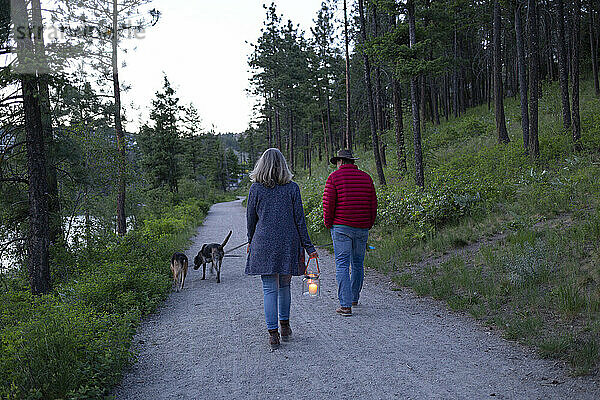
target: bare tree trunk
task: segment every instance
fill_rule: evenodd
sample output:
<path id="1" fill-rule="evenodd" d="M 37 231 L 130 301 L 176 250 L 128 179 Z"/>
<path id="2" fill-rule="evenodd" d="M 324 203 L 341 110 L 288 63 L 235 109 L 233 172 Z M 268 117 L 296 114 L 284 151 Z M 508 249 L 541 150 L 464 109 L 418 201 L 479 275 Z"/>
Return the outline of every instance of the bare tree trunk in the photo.
<path id="1" fill-rule="evenodd" d="M 557 35 L 559 69 L 559 79 L 561 95 L 563 122 L 563 127 L 566 133 L 571 130 L 571 112 L 569 94 L 569 65 L 567 51 L 565 45 L 566 41 L 565 34 L 565 21 L 563 0 L 557 0 L 557 24 L 558 26 Z"/>
<path id="2" fill-rule="evenodd" d="M 396 149 L 399 171 L 403 174 L 405 174 L 407 170 L 406 157 L 404 139 L 404 130 L 402 108 L 401 86 L 397 79 L 393 79 L 393 97 L 395 121 L 396 145 Z"/>
<path id="3" fill-rule="evenodd" d="M 367 100 L 369 112 L 372 141 L 372 145 L 379 181 L 381 185 L 386 185 L 386 180 L 384 174 L 379 151 L 379 143 L 376 128 L 376 122 L 371 81 L 370 72 L 370 64 L 368 56 L 366 52 L 363 52 L 364 66 L 364 76 L 367 93 Z M 367 38 L 364 14 L 363 0 L 358 0 L 359 7 L 361 36 L 363 43 L 367 43 Z"/>
<path id="4" fill-rule="evenodd" d="M 267 103 L 267 108 L 266 106 L 267 112 L 267 125 L 266 123 L 267 136 L 268 144 L 269 148 L 273 147 L 272 145 L 273 141 L 272 120 L 272 108 L 270 104 L 269 99 L 267 94 L 265 94 L 265 98 Z"/>
<path id="5" fill-rule="evenodd" d="M 523 35 L 523 27 L 519 0 L 518 0 L 513 3 L 515 16 L 515 26 L 517 49 L 517 58 L 519 82 L 520 103 L 521 109 L 521 115 L 522 119 L 521 123 L 523 136 L 523 142 L 525 150 L 528 151 L 529 147 L 529 125 L 528 102 L 528 92 L 527 67 L 525 56 L 525 49 Z"/>
<path id="6" fill-rule="evenodd" d="M 325 88 L 326 90 L 326 94 L 325 92 L 326 100 L 326 105 L 327 127 L 328 141 L 331 145 L 333 142 L 333 134 L 332 130 L 331 113 L 331 107 L 330 102 L 328 85 L 327 84 Z M 333 147 L 329 150 L 332 152 L 327 154 L 333 154 L 334 150 Z"/>
<path id="7" fill-rule="evenodd" d="M 459 113 L 459 106 L 458 101 L 459 103 L 458 86 L 458 53 L 457 32 L 457 28 L 455 25 L 454 32 L 454 56 L 453 79 L 453 99 L 454 113 L 454 117 L 457 118 Z M 413 6 L 414 8 L 414 3 Z"/>
<path id="8" fill-rule="evenodd" d="M 436 125 L 440 125 L 439 107 L 438 92 L 437 85 L 435 81 L 436 80 L 433 80 L 431 86 L 431 91 L 432 109 L 434 122 Z"/>
<path id="9" fill-rule="evenodd" d="M 529 88 L 530 96 L 529 107 L 530 113 L 529 120 L 530 124 L 529 129 L 529 152 L 532 159 L 537 160 L 539 156 L 538 125 L 538 114 L 539 70 L 539 55 L 538 32 L 538 27 L 537 0 L 528 0 L 528 27 L 530 71 Z"/>
<path id="10" fill-rule="evenodd" d="M 311 161 L 312 157 L 311 144 L 311 137 L 313 125 L 313 123 L 311 119 L 311 129 L 306 131 L 305 135 L 306 155 L 307 156 L 306 161 L 305 161 L 308 167 L 310 177 L 312 174 L 312 165 Z"/>
<path id="11" fill-rule="evenodd" d="M 289 157 L 288 161 L 291 169 L 293 173 L 295 170 L 295 163 L 294 159 L 295 157 L 294 148 L 294 144 L 293 115 L 292 111 L 290 108 L 289 115 Z"/>
<path id="12" fill-rule="evenodd" d="M 552 42 L 551 37 L 552 37 L 551 28 L 551 18 L 548 13 L 544 13 L 544 28 L 546 43 L 547 56 L 546 56 L 548 75 L 548 80 L 552 83 L 554 80 L 553 61 L 554 59 Z"/>
<path id="13" fill-rule="evenodd" d="M 348 29 L 347 8 L 347 0 L 344 0 L 343 4 L 344 10 L 344 25 L 345 47 L 345 73 L 346 95 L 346 122 L 345 141 L 345 145 L 347 149 L 352 150 L 352 137 L 350 119 L 350 68 L 349 45 Z"/>
<path id="14" fill-rule="evenodd" d="M 499 0 L 494 0 L 493 19 L 493 30 L 494 52 L 494 87 L 495 109 L 496 124 L 498 139 L 498 143 L 508 143 L 510 140 L 507 133 L 505 116 L 504 112 L 503 95 L 502 68 L 501 49 L 501 21 Z"/>
<path id="15" fill-rule="evenodd" d="M 45 46 L 43 32 L 43 24 L 40 0 L 32 0 L 32 19 L 34 30 L 34 43 L 36 56 L 40 66 L 38 73 L 39 99 L 42 127 L 48 152 L 47 156 L 48 192 L 49 226 L 49 235 L 50 245 L 57 244 L 63 241 L 63 231 L 60 210 L 60 205 L 58 187 L 57 171 L 53 162 L 56 152 L 54 142 L 50 105 L 48 75 L 48 66 L 45 54 Z"/>
<path id="16" fill-rule="evenodd" d="M 277 148 L 281 151 L 283 151 L 282 143 L 281 126 L 280 115 L 278 106 L 276 106 L 275 109 L 275 119 L 276 139 L 276 144 Z"/>
<path id="17" fill-rule="evenodd" d="M 377 124 L 377 130 L 379 138 L 380 150 L 380 156 L 383 166 L 387 168 L 386 151 L 386 146 L 383 140 L 383 133 L 385 129 L 385 121 L 383 109 L 384 107 L 383 92 L 381 82 L 381 67 L 376 64 L 375 71 L 375 84 L 376 88 L 375 93 L 376 118 Z M 377 4 L 373 4 L 373 20 L 374 36 L 378 38 L 378 29 L 379 29 Z"/>
<path id="18" fill-rule="evenodd" d="M 599 75 L 598 66 L 597 47 L 595 31 L 595 20 L 594 16 L 595 12 L 594 5 L 594 0 L 589 0 L 589 11 L 590 15 L 589 30 L 590 41 L 591 55 L 595 93 L 597 97 L 600 97 L 600 92 Z"/>
<path id="19" fill-rule="evenodd" d="M 425 122 L 426 118 L 425 113 L 425 101 L 426 97 L 425 76 L 421 75 L 418 82 L 419 84 L 420 95 L 419 98 L 419 110 L 420 116 L 421 128 L 424 132 L 425 128 Z"/>
<path id="20" fill-rule="evenodd" d="M 39 101 L 38 82 L 34 71 L 26 71 L 27 67 L 34 68 L 31 64 L 35 59 L 33 43 L 30 36 L 19 34 L 19 31 L 29 32 L 30 27 L 25 0 L 14 0 L 12 4 L 13 18 L 17 48 L 17 57 L 22 70 L 18 75 L 22 85 L 23 103 L 27 157 L 29 214 L 28 251 L 28 265 L 30 285 L 32 293 L 37 294 L 48 293 L 51 289 L 49 262 L 49 224 L 47 192 L 48 188 L 46 169 L 46 156 L 42 120 Z"/>
<path id="21" fill-rule="evenodd" d="M 421 139 L 419 107 L 418 78 L 417 76 L 413 76 L 410 83 L 411 89 L 411 103 L 414 146 L 416 182 L 419 187 L 424 188 L 424 174 Z M 416 45 L 416 36 L 415 9 L 414 0 L 408 0 L 407 4 L 409 27 L 409 39 L 411 48 Z"/>
<path id="22" fill-rule="evenodd" d="M 579 103 L 579 65 L 580 43 L 580 26 L 581 4 L 580 0 L 574 0 L 574 6 L 572 42 L 572 69 L 573 73 L 572 78 L 572 123 L 573 141 L 577 150 L 581 147 L 581 135 Z"/>
<path id="23" fill-rule="evenodd" d="M 120 88 L 118 70 L 118 4 L 117 0 L 113 0 L 113 12 L 112 29 L 113 33 L 112 42 L 112 65 L 113 85 L 115 108 L 114 114 L 118 153 L 118 167 L 117 222 L 117 231 L 118 235 L 122 236 L 126 234 L 125 197 L 125 191 L 126 185 L 125 181 L 126 147 L 122 125 L 121 114 L 121 107 Z"/>

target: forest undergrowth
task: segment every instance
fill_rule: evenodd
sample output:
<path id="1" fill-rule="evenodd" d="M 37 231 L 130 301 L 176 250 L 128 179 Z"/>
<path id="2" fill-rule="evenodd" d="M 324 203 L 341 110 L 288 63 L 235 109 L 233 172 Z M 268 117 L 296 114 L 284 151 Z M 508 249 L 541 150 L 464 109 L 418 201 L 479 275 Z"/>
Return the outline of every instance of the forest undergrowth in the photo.
<path id="1" fill-rule="evenodd" d="M 52 293 L 36 296 L 29 289 L 26 270 L 19 270 L 11 277 L 5 277 L 0 295 L 0 359 L 0 399 L 78 399 L 105 398 L 112 387 L 120 381 L 123 371 L 135 359 L 131 347 L 131 340 L 142 317 L 150 313 L 165 300 L 172 288 L 172 278 L 169 265 L 172 252 L 185 250 L 197 226 L 201 224 L 212 203 L 234 199 L 234 195 L 226 195 L 218 192 L 208 193 L 198 185 L 186 182 L 179 193 L 172 193 L 166 188 L 147 190 L 138 196 L 145 206 L 135 216 L 136 226 L 122 238 L 106 229 L 93 233 L 84 240 L 76 240 L 67 248 L 53 254 L 52 272 L 53 288 Z"/>

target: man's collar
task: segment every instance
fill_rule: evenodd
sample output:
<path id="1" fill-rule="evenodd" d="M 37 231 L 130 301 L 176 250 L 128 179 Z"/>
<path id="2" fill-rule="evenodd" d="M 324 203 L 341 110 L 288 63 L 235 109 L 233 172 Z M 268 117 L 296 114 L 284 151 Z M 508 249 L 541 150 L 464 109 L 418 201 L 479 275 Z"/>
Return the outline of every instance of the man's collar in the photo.
<path id="1" fill-rule="evenodd" d="M 358 167 L 354 164 L 342 164 L 339 168 L 339 170 L 344 169 L 358 169 Z"/>

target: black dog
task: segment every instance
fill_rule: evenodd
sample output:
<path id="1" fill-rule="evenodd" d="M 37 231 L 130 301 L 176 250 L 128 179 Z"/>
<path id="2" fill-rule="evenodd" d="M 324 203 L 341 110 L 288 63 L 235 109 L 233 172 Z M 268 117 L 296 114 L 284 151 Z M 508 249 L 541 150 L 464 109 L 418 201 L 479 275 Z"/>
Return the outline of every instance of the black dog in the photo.
<path id="1" fill-rule="evenodd" d="M 186 277 L 188 266 L 188 259 L 186 255 L 182 253 L 177 252 L 173 254 L 171 261 L 171 270 L 173 274 L 173 281 L 175 289 L 178 293 L 182 288 L 183 289 L 185 277 Z"/>
<path id="2" fill-rule="evenodd" d="M 204 244 L 202 248 L 198 253 L 194 259 L 194 269 L 197 270 L 201 265 L 203 268 L 203 275 L 202 280 L 205 280 L 206 266 L 207 263 L 211 262 L 211 274 L 216 266 L 217 276 L 217 283 L 220 283 L 220 276 L 222 261 L 225 255 L 224 248 L 233 232 L 231 230 L 222 244 L 214 243 L 208 244 Z"/>

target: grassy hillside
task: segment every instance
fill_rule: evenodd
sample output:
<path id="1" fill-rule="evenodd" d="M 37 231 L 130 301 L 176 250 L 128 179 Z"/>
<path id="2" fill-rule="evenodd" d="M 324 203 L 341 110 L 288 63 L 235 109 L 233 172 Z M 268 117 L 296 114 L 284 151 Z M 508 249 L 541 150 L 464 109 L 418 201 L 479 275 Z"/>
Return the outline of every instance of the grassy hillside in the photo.
<path id="1" fill-rule="evenodd" d="M 538 163 L 532 163 L 522 150 L 519 101 L 515 98 L 506 100 L 506 117 L 511 143 L 503 146 L 496 144 L 494 114 L 484 106 L 471 109 L 463 116 L 436 126 L 429 125 L 423 134 L 426 189 L 422 192 L 415 188 L 410 126 L 407 135 L 409 171 L 405 177 L 398 173 L 392 131 L 384 135 L 388 145 L 387 187 L 377 187 L 379 202 L 378 219 L 370 237 L 370 245 L 376 248 L 367 254 L 366 265 L 391 274 L 398 285 L 412 287 L 417 294 L 444 300 L 452 309 L 465 310 L 490 325 L 501 329 L 506 337 L 537 346 L 542 356 L 561 358 L 571 363 L 576 374 L 594 372 L 600 357 L 600 99 L 594 98 L 590 81 L 583 83 L 581 99 L 581 110 L 583 151 L 577 153 L 571 148 L 570 133 L 562 130 L 560 102 L 557 85 L 545 87 L 540 106 L 540 141 L 541 157 Z M 313 176 L 300 178 L 309 226 L 315 242 L 331 243 L 322 223 L 321 196 L 326 178 L 334 169 L 323 162 L 313 169 Z M 358 152 L 360 167 L 376 177 L 372 153 L 364 149 Z"/>

